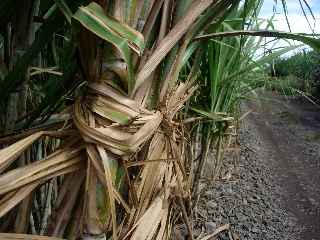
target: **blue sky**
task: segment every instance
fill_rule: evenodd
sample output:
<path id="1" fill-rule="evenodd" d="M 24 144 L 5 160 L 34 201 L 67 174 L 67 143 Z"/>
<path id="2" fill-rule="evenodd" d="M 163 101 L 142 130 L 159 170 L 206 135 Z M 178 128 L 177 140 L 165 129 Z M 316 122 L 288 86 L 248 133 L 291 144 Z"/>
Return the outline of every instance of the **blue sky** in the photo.
<path id="1" fill-rule="evenodd" d="M 303 14 L 299 2 L 299 0 L 286 0 L 289 13 L 294 14 Z M 275 1 L 273 0 L 264 0 L 264 4 L 261 10 L 262 14 L 265 15 L 272 13 L 273 9 L 274 4 L 275 6 Z M 314 13 L 320 13 L 320 0 L 307 0 L 307 1 L 309 5 L 312 9 Z M 282 12 L 282 7 L 281 0 L 278 0 L 278 4 L 277 9 L 278 12 Z M 300 1 L 303 2 L 303 1 L 304 0 Z"/>
<path id="2" fill-rule="evenodd" d="M 290 25 L 292 32 L 306 32 L 310 33 L 312 32 L 304 16 L 299 3 L 299 0 L 287 0 L 288 17 Z M 274 8 L 276 11 L 274 24 L 277 30 L 287 31 L 289 30 L 286 21 L 281 2 L 281 0 L 278 0 L 277 6 L 275 6 L 275 0 L 265 0 L 260 13 L 260 17 L 265 18 L 270 18 L 274 13 Z M 316 33 L 320 33 L 320 0 L 306 0 L 311 8 L 316 19 L 316 21 L 313 20 L 307 8 L 305 6 L 305 10 L 308 16 L 310 22 Z"/>
<path id="3" fill-rule="evenodd" d="M 292 33 L 312 33 L 312 30 L 310 28 L 301 8 L 298 0 L 286 0 L 287 6 L 288 14 L 287 14 L 291 29 Z M 264 0 L 264 3 L 260 12 L 260 18 L 269 19 L 273 16 L 275 10 L 275 15 L 273 23 L 276 30 L 283 31 L 289 31 L 282 5 L 281 0 L 277 0 L 278 3 L 275 7 L 275 0 Z M 316 34 L 320 34 L 320 0 L 307 0 L 308 4 L 312 9 L 312 11 L 315 17 L 315 21 L 312 17 L 308 9 L 305 7 L 306 12 L 310 23 L 313 29 Z M 287 41 L 281 40 L 276 41 L 267 45 L 267 48 L 275 48 L 282 47 L 294 44 L 299 46 L 301 43 L 296 41 L 288 40 Z M 310 49 L 305 45 L 301 47 L 284 55 L 288 56 L 305 48 Z M 303 0 L 300 1 L 303 2 Z"/>

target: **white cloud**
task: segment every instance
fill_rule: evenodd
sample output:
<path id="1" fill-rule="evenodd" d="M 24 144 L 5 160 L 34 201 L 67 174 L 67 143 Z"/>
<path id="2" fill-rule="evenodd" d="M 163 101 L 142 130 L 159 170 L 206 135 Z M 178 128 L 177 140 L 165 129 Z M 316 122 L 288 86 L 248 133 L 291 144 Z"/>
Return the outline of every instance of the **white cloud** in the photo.
<path id="1" fill-rule="evenodd" d="M 291 30 L 294 33 L 313 33 L 304 15 L 298 0 L 287 0 L 287 8 L 288 12 L 287 15 Z M 286 19 L 281 3 L 282 2 L 278 0 L 278 5 L 276 6 L 276 10 L 275 14 L 273 10 L 274 0 L 265 0 L 261 12 L 260 17 L 266 19 L 270 19 L 274 14 L 274 19 L 273 24 L 276 30 L 289 32 L 289 28 Z M 316 34 L 320 34 L 320 0 L 307 0 L 308 4 L 312 9 L 316 20 L 314 20 L 306 7 L 305 8 L 306 13 L 312 28 Z M 277 48 L 287 46 L 290 44 L 295 44 L 297 45 L 302 43 L 295 41 L 288 41 L 280 40 L 274 45 L 268 44 L 268 48 L 275 47 Z M 302 48 L 308 48 L 306 45 Z M 293 53 L 291 51 L 290 55 Z"/>
<path id="2" fill-rule="evenodd" d="M 286 3 L 288 12 L 287 15 L 290 25 L 292 32 L 301 33 L 313 33 L 309 26 L 308 22 L 304 15 L 298 0 L 287 0 Z M 282 1 L 278 0 L 278 4 L 276 6 L 276 13 L 273 12 L 273 6 L 275 6 L 275 0 L 265 0 L 260 14 L 260 18 L 270 19 L 275 13 L 274 23 L 276 30 L 285 31 L 289 31 L 286 19 L 281 2 Z M 309 11 L 305 5 L 304 6 L 305 12 L 308 18 L 310 25 L 314 29 L 315 33 L 320 33 L 320 0 L 306 0 L 313 12 L 315 17 L 315 21 L 312 17 Z"/>
<path id="3" fill-rule="evenodd" d="M 305 16 L 298 14 L 288 14 L 288 19 L 292 32 L 299 33 L 312 33 L 312 31 L 305 17 Z M 276 30 L 283 31 L 289 31 L 285 16 L 281 15 L 282 16 L 277 15 L 279 16 L 276 16 L 273 23 L 275 27 Z M 315 15 L 316 21 L 315 21 L 311 18 L 309 18 L 309 22 L 311 26 L 315 33 L 320 33 L 320 15 Z"/>

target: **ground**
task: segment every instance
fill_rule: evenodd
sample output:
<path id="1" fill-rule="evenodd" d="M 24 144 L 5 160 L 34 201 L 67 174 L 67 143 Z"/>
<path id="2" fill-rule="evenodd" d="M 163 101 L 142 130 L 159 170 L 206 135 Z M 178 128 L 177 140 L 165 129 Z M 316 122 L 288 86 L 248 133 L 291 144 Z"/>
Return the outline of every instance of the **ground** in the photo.
<path id="1" fill-rule="evenodd" d="M 228 154 L 221 179 L 214 183 L 206 181 L 202 183 L 203 194 L 198 207 L 195 212 L 195 234 L 204 236 L 223 224 L 230 224 L 230 231 L 220 235 L 218 239 L 275 239 L 302 240 L 320 239 L 320 108 L 301 97 L 291 97 L 290 99 L 271 93 L 267 95 L 271 101 L 261 103 L 251 102 L 245 103 L 242 110 L 246 111 L 252 109 L 252 113 L 243 121 L 239 136 L 240 150 L 240 159 L 234 158 L 235 154 Z"/>

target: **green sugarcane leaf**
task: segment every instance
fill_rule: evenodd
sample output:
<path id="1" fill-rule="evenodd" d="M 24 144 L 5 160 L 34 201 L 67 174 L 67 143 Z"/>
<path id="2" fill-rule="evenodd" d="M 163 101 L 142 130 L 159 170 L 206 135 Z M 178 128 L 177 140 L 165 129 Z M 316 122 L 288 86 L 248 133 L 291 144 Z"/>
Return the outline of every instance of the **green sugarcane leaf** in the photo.
<path id="1" fill-rule="evenodd" d="M 128 88 L 130 93 L 134 85 L 133 67 L 131 50 L 135 51 L 136 53 L 141 54 L 144 48 L 144 40 L 142 35 L 138 32 L 126 25 L 112 18 L 105 15 L 104 11 L 97 3 L 92 3 L 85 7 L 80 7 L 73 17 L 75 19 L 81 23 L 81 25 L 101 38 L 115 46 L 121 53 L 127 65 L 128 75 Z"/>
<path id="2" fill-rule="evenodd" d="M 188 61 L 195 51 L 199 48 L 200 44 L 196 42 L 192 43 L 191 43 L 186 50 L 181 63 L 181 66 L 184 66 Z"/>
<path id="3" fill-rule="evenodd" d="M 54 0 L 56 5 L 57 5 L 66 18 L 69 23 L 71 24 L 72 12 L 64 0 Z"/>
<path id="4" fill-rule="evenodd" d="M 142 34 L 129 26 L 123 23 L 122 23 L 115 19 L 106 15 L 105 15 L 104 11 L 99 5 L 95 3 L 92 3 L 87 6 L 88 10 L 89 10 L 93 13 L 108 27 L 110 31 L 128 40 L 130 48 L 135 51 L 140 55 L 144 49 L 145 45 L 144 44 L 144 38 Z"/>
<path id="5" fill-rule="evenodd" d="M 0 102 L 4 102 L 12 91 L 22 84 L 25 80 L 25 75 L 29 65 L 38 55 L 52 39 L 53 34 L 60 29 L 63 24 L 64 20 L 59 12 L 55 12 L 38 30 L 38 36 L 36 39 L 24 54 L 16 61 L 14 69 L 8 72 L 8 73 L 1 83 L 2 85 L 0 91 Z"/>
<path id="6" fill-rule="evenodd" d="M 285 39 L 289 39 L 299 41 L 309 46 L 318 51 L 320 51 L 320 39 L 311 36 L 307 34 L 297 33 L 292 33 L 276 31 L 262 30 L 254 30 L 244 31 L 240 30 L 242 31 L 219 32 L 200 36 L 195 38 L 195 40 L 204 40 L 210 38 L 221 37 L 225 37 L 246 36 L 254 36 L 267 37 L 271 37 Z"/>
<path id="7" fill-rule="evenodd" d="M 209 112 L 195 108 L 192 108 L 190 109 L 212 120 L 217 122 L 226 121 L 231 121 L 235 118 L 227 116 L 227 114 L 226 113 L 216 112 Z"/>
<path id="8" fill-rule="evenodd" d="M 241 70 L 232 74 L 228 76 L 225 80 L 235 78 L 233 77 L 238 77 L 243 74 L 247 73 L 255 69 L 264 65 L 265 64 L 269 63 L 274 59 L 275 59 L 280 56 L 297 48 L 301 47 L 301 45 L 296 45 L 298 46 L 290 46 L 277 51 L 265 56 L 258 59 L 258 60 L 248 64 L 247 65 L 246 67 L 241 68 Z"/>

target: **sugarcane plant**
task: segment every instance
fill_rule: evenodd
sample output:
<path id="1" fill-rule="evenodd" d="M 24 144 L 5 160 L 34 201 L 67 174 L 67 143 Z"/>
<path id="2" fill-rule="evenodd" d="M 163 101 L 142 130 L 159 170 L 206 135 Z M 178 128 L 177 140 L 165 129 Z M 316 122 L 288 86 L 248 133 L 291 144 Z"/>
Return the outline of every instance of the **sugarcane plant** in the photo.
<path id="1" fill-rule="evenodd" d="M 252 97 L 256 97 L 255 90 L 270 84 L 271 80 L 265 72 L 265 66 L 280 56 L 301 46 L 302 45 L 292 45 L 275 50 L 271 53 L 264 53 L 260 54 L 256 51 L 263 48 L 263 41 L 264 37 L 281 37 L 287 34 L 287 38 L 291 38 L 295 39 L 296 35 L 289 33 L 282 33 L 275 30 L 271 19 L 263 19 L 259 18 L 259 11 L 264 1 L 258 0 L 250 0 L 234 8 L 220 25 L 218 29 L 207 29 L 205 34 L 196 37 L 195 42 L 202 41 L 201 46 L 203 50 L 199 59 L 200 66 L 197 78 L 197 82 L 199 87 L 193 97 L 191 98 L 186 111 L 190 119 L 194 119 L 190 129 L 194 143 L 192 145 L 195 150 L 193 158 L 198 160 L 195 165 L 195 175 L 193 183 L 193 190 L 194 206 L 201 195 L 199 186 L 206 160 L 211 163 L 206 166 L 210 166 L 211 176 L 212 181 L 217 180 L 220 176 L 220 172 L 225 151 L 236 139 L 239 122 L 247 113 L 240 114 L 239 105 L 241 101 Z M 314 39 L 302 36 L 304 42 L 314 41 Z M 214 149 L 214 157 L 209 157 L 208 153 Z M 315 48 L 319 49 L 319 45 L 318 40 L 315 40 Z"/>
<path id="2" fill-rule="evenodd" d="M 16 121 L 11 132 L 0 140 L 4 147 L 0 152 L 0 231 L 59 237 L 95 239 L 99 237 L 117 239 L 171 239 L 173 225 L 180 221 L 185 223 L 192 239 L 191 194 L 194 180 L 198 175 L 193 176 L 193 161 L 189 153 L 190 143 L 182 109 L 197 89 L 196 81 L 202 70 L 203 39 L 211 38 L 213 33 L 224 31 L 223 21 L 241 6 L 237 0 L 198 0 L 194 1 L 148 0 L 141 1 L 129 0 L 66 1 L 57 0 L 53 1 L 34 1 L 28 16 L 36 27 L 30 31 L 35 38 L 17 59 L 13 59 L 7 54 L 5 60 L 12 60 L 12 67 L 5 63 L 0 100 L 3 108 L 12 94 L 22 83 L 27 83 L 27 88 L 34 89 L 27 97 L 33 109 Z M 0 11 L 3 15 L 0 25 L 5 27 L 4 50 L 10 41 L 8 27 L 11 23 L 17 2 L 8 0 L 0 2 Z M 297 35 L 300 40 L 314 45 L 319 44 L 314 38 Z M 32 239 L 29 235 L 0 234 L 7 239 L 18 237 Z M 16 160 L 27 154 L 27 159 L 20 164 Z M 214 99 L 212 109 L 216 111 L 218 105 Z M 15 223 L 24 223 L 24 227 L 17 228 Z M 228 96 L 211 95 L 216 99 Z M 210 48 L 222 48 L 211 43 Z M 215 125 L 220 125 L 220 114 Z M 210 64 L 214 64 L 215 59 L 211 58 Z M 262 34 L 242 32 L 240 34 Z M 237 51 L 229 56 L 241 54 Z M 223 122 L 228 121 L 223 115 Z"/>

